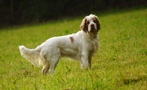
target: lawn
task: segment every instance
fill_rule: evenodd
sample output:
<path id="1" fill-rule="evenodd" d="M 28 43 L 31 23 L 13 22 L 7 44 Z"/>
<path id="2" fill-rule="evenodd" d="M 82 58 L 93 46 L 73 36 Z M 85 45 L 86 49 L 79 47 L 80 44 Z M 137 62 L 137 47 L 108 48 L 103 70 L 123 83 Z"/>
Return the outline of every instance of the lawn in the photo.
<path id="1" fill-rule="evenodd" d="M 74 18 L 70 18 L 56 21 L 52 21 L 45 23 L 33 25 L 28 25 L 11 27 L 7 27 L 0 30 L 0 90 L 44 90 L 105 90 L 147 90 L 147 8 L 139 8 L 135 9 L 111 11 L 100 13 L 96 13 L 101 21 L 101 30 L 99 31 L 100 43 L 100 48 L 99 50 L 92 59 L 92 69 L 85 71 L 81 69 L 79 62 L 72 60 L 68 58 L 62 58 L 57 66 L 54 76 L 49 76 L 51 74 L 43 75 L 41 71 L 42 67 L 35 67 L 20 55 L 18 47 L 20 45 L 24 45 L 29 48 L 35 48 L 47 39 L 51 37 L 60 36 L 75 33 L 80 30 L 80 26 L 81 22 L 85 15 Z"/>

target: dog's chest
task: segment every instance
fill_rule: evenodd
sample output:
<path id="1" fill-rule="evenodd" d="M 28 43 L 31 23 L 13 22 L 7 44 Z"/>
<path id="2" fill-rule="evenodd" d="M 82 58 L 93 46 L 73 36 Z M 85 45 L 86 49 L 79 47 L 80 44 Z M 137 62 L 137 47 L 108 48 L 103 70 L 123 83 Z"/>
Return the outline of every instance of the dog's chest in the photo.
<path id="1" fill-rule="evenodd" d="M 92 46 L 91 50 L 94 52 L 96 52 L 98 49 L 98 40 L 96 39 L 97 40 L 93 40 L 91 44 L 91 48 Z"/>
<path id="2" fill-rule="evenodd" d="M 94 39 L 94 40 L 89 41 L 91 40 L 85 42 L 84 47 L 85 45 L 85 49 L 87 49 L 89 51 L 96 52 L 98 50 L 99 44 L 98 46 L 99 42 L 98 44 L 98 39 Z"/>

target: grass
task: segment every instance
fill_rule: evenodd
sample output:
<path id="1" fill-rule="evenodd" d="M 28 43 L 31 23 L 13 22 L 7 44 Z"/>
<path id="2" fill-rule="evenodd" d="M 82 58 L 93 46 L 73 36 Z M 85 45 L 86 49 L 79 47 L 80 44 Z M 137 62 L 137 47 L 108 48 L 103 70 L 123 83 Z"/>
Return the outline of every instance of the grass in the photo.
<path id="1" fill-rule="evenodd" d="M 64 35 L 68 34 L 75 33 L 79 31 L 79 27 L 83 18 L 82 16 L 76 18 L 70 19 L 66 19 L 59 21 L 54 21 L 42 24 L 26 26 L 4 28 L 0 30 L 0 90 L 31 90 L 35 89 L 36 90 L 80 90 L 124 90 L 147 90 L 147 8 L 142 8 L 138 9 L 133 9 L 124 11 L 116 12 L 112 12 L 114 11 L 108 13 L 98 14 L 101 24 L 102 28 L 99 33 L 100 41 L 100 48 L 98 53 L 96 53 L 92 60 L 92 69 L 85 71 L 81 69 L 79 62 L 74 61 L 67 58 L 62 58 L 57 66 L 54 76 L 51 76 L 48 74 L 44 76 L 41 71 L 42 67 L 35 67 L 31 65 L 28 61 L 21 57 L 18 48 L 19 45 L 24 45 L 30 48 L 34 48 L 39 45 L 47 39 L 51 37 Z"/>

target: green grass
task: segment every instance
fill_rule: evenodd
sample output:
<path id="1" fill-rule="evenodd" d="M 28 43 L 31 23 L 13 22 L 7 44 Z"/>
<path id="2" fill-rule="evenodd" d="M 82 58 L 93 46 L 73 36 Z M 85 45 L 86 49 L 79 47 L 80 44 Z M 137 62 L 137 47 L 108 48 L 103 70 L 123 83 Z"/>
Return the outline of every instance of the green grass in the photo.
<path id="1" fill-rule="evenodd" d="M 98 53 L 96 53 L 92 60 L 92 69 L 85 71 L 81 69 L 79 62 L 74 61 L 67 58 L 62 58 L 57 66 L 54 76 L 51 76 L 48 74 L 44 76 L 41 71 L 42 67 L 35 67 L 30 64 L 27 60 L 21 57 L 18 48 L 19 45 L 24 45 L 30 48 L 34 48 L 39 45 L 47 39 L 51 37 L 64 35 L 68 34 L 75 33 L 81 29 L 79 27 L 84 16 L 81 16 L 77 18 L 70 19 L 66 19 L 59 21 L 54 21 L 42 24 L 35 25 L 3 28 L 0 31 L 0 90 L 18 90 L 63 90 L 99 90 L 147 90 L 147 8 L 141 8 L 139 9 L 134 9 L 125 11 L 104 13 L 98 15 L 101 22 L 101 29 L 99 33 L 100 41 L 100 48 Z"/>

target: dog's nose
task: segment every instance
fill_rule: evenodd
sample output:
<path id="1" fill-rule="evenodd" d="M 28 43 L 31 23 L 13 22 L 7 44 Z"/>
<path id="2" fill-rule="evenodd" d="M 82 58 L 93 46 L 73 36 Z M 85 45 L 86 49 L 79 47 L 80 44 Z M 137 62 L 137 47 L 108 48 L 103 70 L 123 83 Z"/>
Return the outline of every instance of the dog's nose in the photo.
<path id="1" fill-rule="evenodd" d="M 94 27 L 94 24 L 91 24 L 91 27 Z"/>

